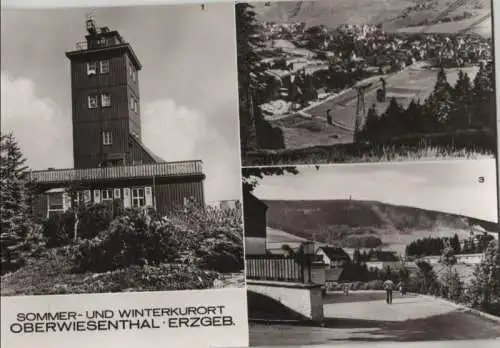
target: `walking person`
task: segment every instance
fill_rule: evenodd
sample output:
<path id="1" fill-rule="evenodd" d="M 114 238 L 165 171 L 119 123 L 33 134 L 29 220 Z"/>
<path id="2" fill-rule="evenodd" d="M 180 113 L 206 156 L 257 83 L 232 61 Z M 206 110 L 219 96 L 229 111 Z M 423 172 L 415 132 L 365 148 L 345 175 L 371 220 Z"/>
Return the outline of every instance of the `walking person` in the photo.
<path id="1" fill-rule="evenodd" d="M 326 111 L 327 115 L 327 123 L 330 125 L 332 125 L 332 122 L 331 109 L 329 109 Z"/>
<path id="2" fill-rule="evenodd" d="M 344 286 L 343 291 L 344 289 L 344 295 L 347 296 L 349 295 L 349 285 L 346 283 Z"/>
<path id="3" fill-rule="evenodd" d="M 394 284 L 391 279 L 387 279 L 383 284 L 384 288 L 386 291 L 386 303 L 388 304 L 392 304 L 392 294 L 394 286 Z"/>
<path id="4" fill-rule="evenodd" d="M 404 294 L 404 292 L 403 283 L 404 282 L 400 281 L 397 286 L 402 297 Z"/>

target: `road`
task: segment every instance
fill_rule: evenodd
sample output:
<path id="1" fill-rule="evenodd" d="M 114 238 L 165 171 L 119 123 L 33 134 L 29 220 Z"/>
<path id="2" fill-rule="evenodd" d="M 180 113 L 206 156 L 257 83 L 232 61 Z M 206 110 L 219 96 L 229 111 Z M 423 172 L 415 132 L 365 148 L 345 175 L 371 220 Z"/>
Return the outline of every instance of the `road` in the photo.
<path id="1" fill-rule="evenodd" d="M 442 300 L 421 296 L 410 296 L 402 298 L 399 294 L 394 294 L 394 300 L 392 305 L 385 304 L 384 293 L 353 293 L 347 297 L 340 295 L 328 295 L 324 301 L 325 327 L 288 324 L 277 324 L 271 325 L 250 323 L 250 344 L 254 347 L 270 347 L 275 346 L 292 347 L 312 345 L 320 345 L 353 342 L 398 342 L 421 341 L 454 340 L 500 339 L 500 326 L 498 322 L 494 322 L 459 310 L 454 306 Z"/>

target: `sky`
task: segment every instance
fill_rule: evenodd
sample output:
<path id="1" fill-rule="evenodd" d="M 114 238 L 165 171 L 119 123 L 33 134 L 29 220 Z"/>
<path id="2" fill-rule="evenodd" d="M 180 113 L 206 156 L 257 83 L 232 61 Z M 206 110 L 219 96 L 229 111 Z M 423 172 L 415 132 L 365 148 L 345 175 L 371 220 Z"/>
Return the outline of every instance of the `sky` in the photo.
<path id="1" fill-rule="evenodd" d="M 144 68 L 139 73 L 142 119 L 143 141 L 153 151 L 167 161 L 203 159 L 206 176 L 205 193 L 207 202 L 229 199 L 240 199 L 241 192 L 240 171 L 235 28 L 233 8 L 231 3 L 209 4 L 203 12 L 199 4 L 133 7 L 56 9 L 40 10 L 1 10 L 1 120 L 2 132 L 13 131 L 32 169 L 63 168 L 73 167 L 72 151 L 70 65 L 65 52 L 74 50 L 77 42 L 84 41 L 86 13 L 91 13 L 99 26 L 108 26 L 111 30 L 116 29 L 133 48 Z"/>
<path id="2" fill-rule="evenodd" d="M 261 199 L 302 200 L 349 199 L 349 195 L 354 200 L 374 200 L 386 203 L 420 208 L 462 215 L 494 222 L 498 222 L 496 175 L 496 160 L 484 159 L 486 160 L 469 160 L 422 162 L 411 162 L 321 165 L 318 170 L 313 166 L 298 167 L 300 173 L 296 175 L 289 174 L 282 176 L 268 176 L 261 180 L 253 193 Z M 479 183 L 479 177 L 484 177 L 484 183 Z"/>

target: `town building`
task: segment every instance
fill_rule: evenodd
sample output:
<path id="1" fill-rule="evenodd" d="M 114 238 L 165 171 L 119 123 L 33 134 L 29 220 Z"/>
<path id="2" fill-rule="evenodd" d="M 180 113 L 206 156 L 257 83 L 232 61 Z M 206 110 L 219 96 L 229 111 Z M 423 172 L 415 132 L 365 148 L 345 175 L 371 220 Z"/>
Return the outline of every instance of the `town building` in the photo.
<path id="1" fill-rule="evenodd" d="M 323 264 L 332 267 L 341 267 L 347 264 L 352 262 L 348 254 L 341 248 L 337 247 L 332 247 L 324 246 L 320 247 L 316 250 L 316 256 L 321 260 Z"/>
<path id="2" fill-rule="evenodd" d="M 66 169 L 50 169 L 30 172 L 30 178 L 36 186 L 37 196 L 33 205 L 34 215 L 40 218 L 46 218 L 54 214 L 59 214 L 71 208 L 74 204 L 111 202 L 120 199 L 124 207 L 153 208 L 162 214 L 193 202 L 204 204 L 204 174 L 201 160 L 166 162 L 147 148 L 142 141 L 141 116 L 139 90 L 139 71 L 143 68 L 130 44 L 125 41 L 117 31 L 104 27 L 98 28 L 93 19 L 88 19 L 86 41 L 78 44 L 76 50 L 65 53 L 70 60 L 71 74 L 73 148 L 74 168 Z"/>

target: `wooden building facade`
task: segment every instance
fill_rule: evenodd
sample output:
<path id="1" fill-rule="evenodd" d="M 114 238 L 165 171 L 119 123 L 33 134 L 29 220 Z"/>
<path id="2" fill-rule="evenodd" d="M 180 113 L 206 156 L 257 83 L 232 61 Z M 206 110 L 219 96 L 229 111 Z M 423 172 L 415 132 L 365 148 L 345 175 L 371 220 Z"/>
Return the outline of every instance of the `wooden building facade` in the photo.
<path id="1" fill-rule="evenodd" d="M 245 255 L 265 255 L 267 252 L 267 205 L 258 198 L 254 196 L 251 192 L 244 190 L 243 195 L 244 226 L 245 234 Z"/>
<path id="2" fill-rule="evenodd" d="M 201 161 L 166 162 L 148 149 L 142 141 L 138 73 L 142 67 L 130 44 L 126 43 L 117 31 L 111 31 L 106 27 L 97 28 L 92 19 L 88 19 L 86 42 L 77 44 L 77 50 L 65 53 L 71 62 L 71 80 L 74 169 L 52 169 L 30 172 L 30 179 L 36 186 L 38 192 L 33 207 L 34 215 L 42 219 L 70 209 L 72 204 L 83 203 L 100 203 L 117 199 L 122 201 L 124 207 L 153 208 L 163 215 L 172 210 L 183 206 L 193 201 L 199 204 L 205 204 L 203 183 L 205 178 Z M 69 197 L 69 188 L 77 193 L 77 200 Z"/>
<path id="3" fill-rule="evenodd" d="M 181 162 L 168 162 L 153 164 L 129 166 L 95 168 L 81 169 L 64 169 L 40 171 L 34 171 L 30 173 L 30 179 L 35 183 L 38 191 L 33 207 L 33 212 L 36 217 L 43 219 L 55 214 L 59 214 L 71 208 L 72 202 L 69 192 L 70 188 L 76 191 L 79 203 L 101 203 L 118 199 L 123 202 L 124 208 L 153 208 L 159 213 L 163 215 L 175 209 L 181 208 L 192 202 L 204 203 L 204 193 L 203 182 L 205 178 L 201 161 L 185 161 Z"/>

